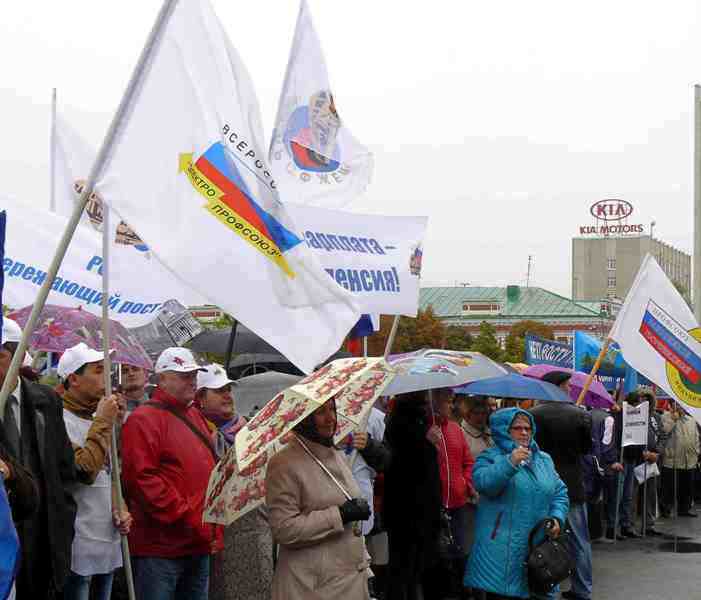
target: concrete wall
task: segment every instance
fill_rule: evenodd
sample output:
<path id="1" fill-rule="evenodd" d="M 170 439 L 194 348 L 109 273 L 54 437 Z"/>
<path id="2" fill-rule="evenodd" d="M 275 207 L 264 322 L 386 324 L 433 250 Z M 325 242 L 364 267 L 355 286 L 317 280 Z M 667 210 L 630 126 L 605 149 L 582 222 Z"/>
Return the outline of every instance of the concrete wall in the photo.
<path id="1" fill-rule="evenodd" d="M 577 301 L 597 301 L 607 297 L 625 298 L 631 286 L 646 253 L 651 252 L 671 279 L 680 283 L 686 290 L 690 290 L 691 274 L 691 260 L 690 256 L 658 240 L 651 240 L 649 236 L 605 238 L 573 238 L 572 243 L 572 298 Z M 615 286 L 609 286 L 609 278 L 615 278 Z M 615 265 L 609 265 L 609 259 L 615 259 Z"/>

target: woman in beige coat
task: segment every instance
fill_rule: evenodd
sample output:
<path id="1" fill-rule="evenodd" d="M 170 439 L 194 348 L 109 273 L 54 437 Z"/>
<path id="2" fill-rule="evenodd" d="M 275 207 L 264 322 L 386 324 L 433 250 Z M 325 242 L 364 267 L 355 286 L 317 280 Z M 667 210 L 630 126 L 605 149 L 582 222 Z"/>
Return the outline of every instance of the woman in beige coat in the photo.
<path id="1" fill-rule="evenodd" d="M 272 458 L 269 464 L 266 477 L 266 500 L 273 537 L 280 547 L 279 556 L 273 580 L 272 600 L 365 600 L 369 599 L 366 570 L 369 565 L 359 527 L 353 524 L 369 518 L 370 508 L 363 499 L 342 453 L 333 447 L 333 436 L 336 429 L 336 410 L 334 401 L 330 400 L 294 428 L 296 436 L 287 447 Z M 320 466 L 319 462 L 328 470 L 338 483 Z"/>

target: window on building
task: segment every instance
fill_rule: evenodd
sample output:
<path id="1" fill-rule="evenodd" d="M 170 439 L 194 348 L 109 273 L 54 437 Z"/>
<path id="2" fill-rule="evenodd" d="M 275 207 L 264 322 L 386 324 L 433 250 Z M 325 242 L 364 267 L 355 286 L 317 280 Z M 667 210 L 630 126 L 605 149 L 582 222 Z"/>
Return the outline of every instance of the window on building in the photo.
<path id="1" fill-rule="evenodd" d="M 607 269 L 610 270 L 615 270 L 616 268 L 616 259 L 614 258 L 608 258 L 607 261 Z"/>
<path id="2" fill-rule="evenodd" d="M 610 289 L 615 289 L 616 287 L 616 277 L 614 276 L 609 276 L 607 279 L 607 287 Z"/>

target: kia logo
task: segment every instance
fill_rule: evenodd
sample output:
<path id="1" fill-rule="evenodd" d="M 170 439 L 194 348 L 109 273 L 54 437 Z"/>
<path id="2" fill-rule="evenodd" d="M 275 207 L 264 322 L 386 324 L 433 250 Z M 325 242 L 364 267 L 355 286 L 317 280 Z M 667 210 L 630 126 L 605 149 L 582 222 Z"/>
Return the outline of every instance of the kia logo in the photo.
<path id="1" fill-rule="evenodd" d="M 608 221 L 616 221 L 624 219 L 630 216 L 633 211 L 633 207 L 628 201 L 617 199 L 605 199 L 594 203 L 590 208 L 590 213 L 597 219 Z"/>

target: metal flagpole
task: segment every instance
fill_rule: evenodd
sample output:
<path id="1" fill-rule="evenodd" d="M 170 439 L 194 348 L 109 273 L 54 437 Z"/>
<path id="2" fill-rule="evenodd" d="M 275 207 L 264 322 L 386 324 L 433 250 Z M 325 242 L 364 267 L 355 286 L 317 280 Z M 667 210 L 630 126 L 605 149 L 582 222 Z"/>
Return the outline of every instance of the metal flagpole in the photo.
<path id="1" fill-rule="evenodd" d="M 2 414 L 8 397 L 14 387 L 28 343 L 47 298 L 50 290 L 80 219 L 85 206 L 93 191 L 97 179 L 100 175 L 109 157 L 118 133 L 126 117 L 152 55 L 160 39 L 163 30 L 178 0 L 164 0 L 162 6 L 137 63 L 90 172 L 83 190 L 76 204 L 58 245 L 56 252 L 47 271 L 46 277 L 38 293 L 28 320 L 24 328 L 22 337 L 15 353 L 0 390 L 0 414 Z"/>
<path id="2" fill-rule="evenodd" d="M 55 158 L 56 148 L 56 120 L 57 98 L 57 92 L 56 88 L 53 88 L 52 93 L 51 116 L 50 145 L 50 208 L 51 212 L 55 212 L 56 208 L 56 162 Z"/>
<path id="3" fill-rule="evenodd" d="M 625 476 L 625 466 L 623 463 L 623 435 L 622 437 L 622 444 L 620 453 L 619 464 L 623 465 L 624 469 L 623 471 L 617 473 L 618 478 L 617 480 L 616 499 L 615 514 L 613 532 L 613 542 L 616 543 L 618 536 L 618 530 L 619 510 Z"/>
<path id="4" fill-rule="evenodd" d="M 384 354 L 384 356 L 386 359 L 389 355 L 396 336 L 399 324 L 400 315 L 395 315 L 388 338 L 386 344 Z"/>
<path id="5" fill-rule="evenodd" d="M 693 272 L 693 292 L 692 296 L 696 321 L 701 323 L 701 85 L 697 84 L 694 87 L 694 119 L 695 123 L 694 130 L 694 249 Z"/>
<path id="6" fill-rule="evenodd" d="M 678 549 L 678 533 L 677 529 L 678 523 L 678 475 L 677 468 L 678 446 L 678 432 L 677 428 L 679 416 L 679 407 L 676 398 L 674 398 L 675 413 L 677 414 L 677 419 L 674 424 L 672 432 L 674 436 L 674 450 L 673 473 L 673 482 L 674 500 L 673 504 L 674 518 L 674 553 L 676 553 Z"/>
<path id="7" fill-rule="evenodd" d="M 102 248 L 103 252 L 102 275 L 102 337 L 104 357 L 104 370 L 105 396 L 109 398 L 112 394 L 112 385 L 110 347 L 109 294 L 110 248 L 110 209 L 103 201 L 102 206 L 103 224 Z M 112 472 L 112 483 L 116 496 L 117 511 L 121 515 L 125 511 L 125 506 L 121 484 L 121 473 L 117 440 L 118 430 L 117 425 L 113 423 L 110 450 L 110 457 Z M 135 594 L 128 539 L 126 535 L 121 535 L 121 546 L 128 593 L 130 600 L 135 600 Z"/>

